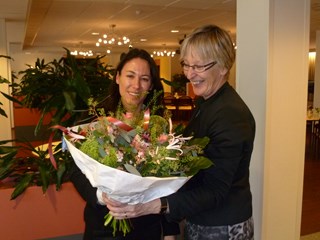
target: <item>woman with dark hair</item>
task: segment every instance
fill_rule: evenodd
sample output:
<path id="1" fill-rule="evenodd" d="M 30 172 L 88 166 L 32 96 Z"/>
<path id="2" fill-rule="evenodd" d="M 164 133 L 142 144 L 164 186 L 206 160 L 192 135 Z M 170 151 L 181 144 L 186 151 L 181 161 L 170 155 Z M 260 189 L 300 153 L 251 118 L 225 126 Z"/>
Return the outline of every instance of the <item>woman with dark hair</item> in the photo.
<path id="1" fill-rule="evenodd" d="M 215 25 L 206 25 L 196 29 L 183 40 L 180 50 L 181 65 L 184 73 L 191 83 L 194 92 L 198 97 L 194 113 L 184 131 L 185 136 L 203 137 L 208 136 L 211 140 L 204 150 L 205 155 L 214 162 L 211 167 L 201 170 L 195 175 L 177 192 L 165 197 L 153 200 L 145 204 L 129 205 L 113 201 L 107 198 L 105 193 L 103 199 L 110 210 L 110 214 L 121 220 L 125 211 L 126 216 L 137 217 L 146 214 L 163 213 L 169 221 L 185 221 L 184 240 L 254 240 L 254 227 L 252 213 L 252 197 L 249 178 L 251 157 L 254 145 L 255 131 L 255 120 L 249 108 L 232 86 L 228 82 L 230 72 L 235 60 L 235 50 L 231 37 L 227 31 Z"/>
<path id="2" fill-rule="evenodd" d="M 163 93 L 163 87 L 159 76 L 158 69 L 153 59 L 145 50 L 137 49 L 131 49 L 127 54 L 123 55 L 115 71 L 114 80 L 109 88 L 109 93 L 104 104 L 105 111 L 112 114 L 121 121 L 133 126 L 135 122 L 142 119 L 146 109 L 157 109 L 156 106 L 162 105 Z M 179 234 L 179 225 L 166 222 L 164 217 L 158 214 L 152 214 L 141 217 L 130 219 L 132 230 L 125 236 L 120 232 L 113 236 L 113 229 L 109 226 L 104 226 L 105 216 L 109 211 L 102 200 L 101 191 L 96 188 L 92 187 L 89 181 L 79 168 L 75 164 L 71 173 L 71 180 L 79 193 L 86 202 L 84 213 L 85 229 L 83 239 L 88 240 L 112 239 L 123 240 L 161 240 L 163 235 L 169 235 L 164 239 L 173 239 L 173 235 Z M 161 114 L 161 108 L 156 114 Z"/>
<path id="3" fill-rule="evenodd" d="M 144 50 L 134 48 L 130 50 L 127 54 L 122 54 L 121 60 L 116 69 L 115 68 L 115 73 L 113 79 L 114 80 L 111 84 L 109 88 L 109 93 L 104 105 L 106 111 L 115 113 L 120 103 L 124 104 L 119 99 L 124 98 L 119 90 L 119 85 L 117 81 L 118 75 L 119 73 L 119 77 L 123 68 L 130 60 L 134 59 L 139 58 L 147 62 L 150 68 L 150 76 L 152 85 L 150 89 L 146 92 L 146 96 L 144 99 L 143 104 L 153 110 L 155 106 L 163 106 L 163 86 L 161 82 L 157 66 L 154 60 L 149 53 Z M 160 95 L 155 100 L 155 94 Z M 126 99 L 123 100 L 126 101 Z"/>

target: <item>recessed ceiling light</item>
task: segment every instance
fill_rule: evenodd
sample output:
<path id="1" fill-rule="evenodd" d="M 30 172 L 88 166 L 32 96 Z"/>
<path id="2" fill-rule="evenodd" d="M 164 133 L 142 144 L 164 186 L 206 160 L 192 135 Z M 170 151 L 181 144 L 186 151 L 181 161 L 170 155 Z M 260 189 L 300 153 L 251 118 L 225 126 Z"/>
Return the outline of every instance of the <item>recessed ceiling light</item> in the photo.
<path id="1" fill-rule="evenodd" d="M 147 41 L 147 39 L 143 38 L 141 38 L 140 41 L 143 42 Z"/>
<path id="2" fill-rule="evenodd" d="M 93 32 L 90 34 L 95 35 L 99 35 L 99 33 L 97 32 Z"/>
<path id="3" fill-rule="evenodd" d="M 175 29 L 171 30 L 171 33 L 178 33 L 180 31 L 178 29 Z"/>

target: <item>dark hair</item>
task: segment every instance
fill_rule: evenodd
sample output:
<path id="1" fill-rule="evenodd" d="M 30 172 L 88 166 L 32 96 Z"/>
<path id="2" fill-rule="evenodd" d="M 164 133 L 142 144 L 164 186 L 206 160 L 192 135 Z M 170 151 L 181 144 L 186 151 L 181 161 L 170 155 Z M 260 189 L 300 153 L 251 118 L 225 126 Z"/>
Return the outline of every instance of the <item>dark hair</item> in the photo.
<path id="1" fill-rule="evenodd" d="M 163 95 L 164 97 L 163 89 L 163 85 L 162 85 L 159 73 L 158 68 L 154 60 L 147 51 L 142 49 L 134 48 L 129 50 L 126 54 L 122 53 L 121 55 L 121 59 L 116 68 L 114 73 L 113 80 L 109 87 L 108 92 L 108 97 L 106 100 L 105 107 L 106 113 L 111 112 L 116 112 L 119 102 L 121 99 L 120 91 L 119 90 L 119 86 L 116 82 L 116 77 L 117 73 L 121 74 L 121 72 L 126 63 L 132 59 L 139 58 L 147 61 L 149 65 L 150 69 L 151 78 L 152 84 L 152 90 L 150 90 L 145 99 L 144 104 L 148 106 L 151 110 L 154 106 L 163 105 Z M 150 101 L 154 98 L 155 93 L 159 95 L 155 102 Z"/>

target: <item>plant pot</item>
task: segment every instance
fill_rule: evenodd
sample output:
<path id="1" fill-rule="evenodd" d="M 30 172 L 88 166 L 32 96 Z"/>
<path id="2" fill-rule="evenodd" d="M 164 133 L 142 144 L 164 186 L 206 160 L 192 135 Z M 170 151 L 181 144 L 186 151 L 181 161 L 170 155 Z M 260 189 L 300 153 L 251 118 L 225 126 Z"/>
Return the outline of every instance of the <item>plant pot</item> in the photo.
<path id="1" fill-rule="evenodd" d="M 12 188 L 0 189 L 0 204 L 1 208 L 0 221 L 1 222 L 0 229 L 2 239 L 12 240 L 21 239 L 27 240 L 36 239 L 43 239 L 55 237 L 64 236 L 82 233 L 84 229 L 83 212 L 85 203 L 73 186 L 73 184 L 69 182 L 63 184 L 61 190 L 57 191 L 55 189 L 55 185 L 50 185 L 45 195 L 44 193 L 43 195 L 41 187 L 34 186 L 30 187 L 21 195 L 14 200 L 10 200 L 10 197 L 13 190 Z"/>

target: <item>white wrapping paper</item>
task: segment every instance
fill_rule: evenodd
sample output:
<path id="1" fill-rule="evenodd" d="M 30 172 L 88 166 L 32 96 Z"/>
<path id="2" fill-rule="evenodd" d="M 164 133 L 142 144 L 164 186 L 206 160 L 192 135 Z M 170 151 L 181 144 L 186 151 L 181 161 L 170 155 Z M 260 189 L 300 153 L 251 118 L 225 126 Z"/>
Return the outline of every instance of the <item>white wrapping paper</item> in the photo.
<path id="1" fill-rule="evenodd" d="M 149 202 L 154 199 L 174 193 L 186 182 L 191 178 L 189 177 L 168 177 L 164 178 L 150 177 L 143 177 L 128 173 L 102 164 L 88 156 L 78 149 L 69 141 L 64 136 L 64 139 L 71 154 L 77 166 L 78 166 L 88 179 L 93 187 L 96 187 L 102 191 L 107 193 L 109 197 L 124 203 L 132 204 Z"/>

